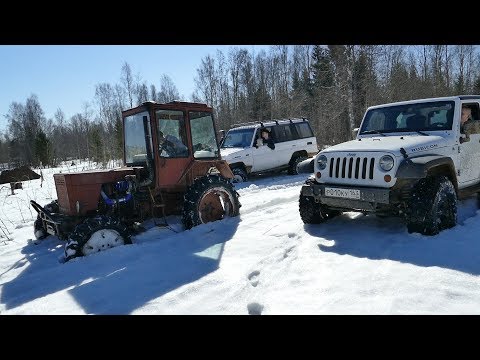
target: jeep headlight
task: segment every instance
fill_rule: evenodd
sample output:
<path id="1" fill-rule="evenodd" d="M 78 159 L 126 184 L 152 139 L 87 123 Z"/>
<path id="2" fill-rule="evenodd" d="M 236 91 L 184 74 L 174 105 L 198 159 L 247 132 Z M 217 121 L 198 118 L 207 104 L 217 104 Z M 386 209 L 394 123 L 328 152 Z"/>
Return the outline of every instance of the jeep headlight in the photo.
<path id="1" fill-rule="evenodd" d="M 322 155 L 318 157 L 317 162 L 320 170 L 324 170 L 326 168 L 327 164 L 327 157 L 324 155 Z"/>
<path id="2" fill-rule="evenodd" d="M 394 160 L 392 156 L 388 155 L 385 155 L 381 157 L 379 163 L 381 169 L 385 171 L 389 171 L 393 168 L 394 164 Z"/>

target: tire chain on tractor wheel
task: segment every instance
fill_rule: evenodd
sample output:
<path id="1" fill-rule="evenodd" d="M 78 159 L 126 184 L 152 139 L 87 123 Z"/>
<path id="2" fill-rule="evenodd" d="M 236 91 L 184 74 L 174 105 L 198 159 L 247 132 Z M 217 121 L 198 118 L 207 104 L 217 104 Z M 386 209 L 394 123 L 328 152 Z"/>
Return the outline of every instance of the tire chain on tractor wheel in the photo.
<path id="1" fill-rule="evenodd" d="M 233 200 L 233 209 L 231 209 L 231 214 L 227 214 L 227 216 L 237 216 L 239 213 L 239 209 L 241 205 L 238 199 L 239 195 L 229 180 L 219 175 L 209 175 L 196 179 L 194 182 L 187 190 L 184 196 L 184 206 L 182 214 L 182 221 L 185 229 L 189 229 L 202 223 L 199 215 L 198 206 L 203 196 L 209 188 L 219 187 L 223 188 L 230 196 Z"/>
<path id="2" fill-rule="evenodd" d="M 84 222 L 77 225 L 68 238 L 64 248 L 65 254 L 65 261 L 68 261 L 73 258 L 77 257 L 84 256 L 82 251 L 84 246 L 95 232 L 104 229 L 109 229 L 117 231 L 123 239 L 125 244 L 131 244 L 131 234 L 127 226 L 115 218 L 103 215 L 98 215 L 92 218 L 87 218 Z"/>

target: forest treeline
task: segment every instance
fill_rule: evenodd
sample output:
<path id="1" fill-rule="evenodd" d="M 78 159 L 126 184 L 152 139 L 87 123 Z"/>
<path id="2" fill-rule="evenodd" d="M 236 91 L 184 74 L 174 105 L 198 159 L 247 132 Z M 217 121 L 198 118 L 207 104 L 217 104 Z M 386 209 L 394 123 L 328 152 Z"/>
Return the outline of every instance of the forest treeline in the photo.
<path id="1" fill-rule="evenodd" d="M 319 146 L 332 145 L 351 139 L 352 129 L 358 126 L 367 107 L 383 103 L 420 98 L 467 94 L 480 94 L 480 57 L 476 45 L 440 45 L 414 46 L 392 45 L 277 45 L 257 53 L 246 47 L 232 47 L 226 52 L 218 51 L 201 59 L 194 79 L 195 91 L 187 97 L 181 96 L 174 82 L 165 74 L 159 79 L 142 80 L 141 74 L 135 73 L 130 64 L 125 62 L 120 70 L 118 84 L 97 83 L 92 99 L 83 99 L 83 112 L 67 117 L 59 104 L 53 118 L 46 118 L 38 96 L 33 94 L 23 102 L 12 102 L 6 115 L 8 121 L 6 131 L 0 135 L 0 162 L 13 165 L 50 166 L 71 158 L 90 159 L 102 163 L 122 157 L 122 134 L 121 111 L 138 105 L 148 100 L 167 102 L 174 100 L 203 102 L 213 107 L 218 129 L 229 129 L 231 125 L 247 121 L 299 117 L 305 117 L 310 120 L 316 134 Z"/>

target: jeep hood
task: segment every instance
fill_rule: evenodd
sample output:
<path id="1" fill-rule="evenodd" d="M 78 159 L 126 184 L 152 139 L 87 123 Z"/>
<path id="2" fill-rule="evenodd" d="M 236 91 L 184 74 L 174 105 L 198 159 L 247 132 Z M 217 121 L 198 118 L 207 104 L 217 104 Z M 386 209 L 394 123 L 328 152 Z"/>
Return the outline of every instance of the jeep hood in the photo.
<path id="1" fill-rule="evenodd" d="M 443 137 L 435 135 L 424 136 L 419 134 L 413 135 L 390 136 L 380 137 L 366 137 L 332 146 L 320 152 L 322 153 L 339 152 L 364 152 L 368 151 L 375 152 L 386 152 L 394 154 L 396 156 L 401 156 L 400 148 L 404 148 L 407 154 L 417 153 L 419 152 L 438 149 L 447 145 L 446 141 Z"/>
<path id="2" fill-rule="evenodd" d="M 234 148 L 222 148 L 220 149 L 221 155 L 222 158 L 231 157 L 233 157 L 235 153 L 237 153 L 244 150 L 244 148 L 241 148 L 238 147 Z"/>

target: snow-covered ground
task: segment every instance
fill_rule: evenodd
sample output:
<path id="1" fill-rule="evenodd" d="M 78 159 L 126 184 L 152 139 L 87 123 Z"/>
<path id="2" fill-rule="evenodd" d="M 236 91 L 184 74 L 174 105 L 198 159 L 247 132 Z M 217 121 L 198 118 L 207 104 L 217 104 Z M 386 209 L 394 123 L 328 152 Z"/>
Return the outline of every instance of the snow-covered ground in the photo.
<path id="1" fill-rule="evenodd" d="M 45 181 L 35 180 L 23 183 L 23 189 L 10 196 L 10 189 L 4 186 L 0 190 L 0 314 L 419 314 L 480 314 L 480 214 L 475 198 L 459 204 L 459 225 L 432 237 L 408 233 L 400 219 L 382 219 L 353 212 L 344 214 L 322 225 L 303 225 L 298 212 L 298 197 L 305 175 L 261 177 L 236 186 L 241 196 L 240 216 L 182 231 L 179 217 L 169 217 L 169 221 L 176 232 L 147 223 L 148 231 L 133 238 L 134 245 L 122 246 L 62 264 L 63 242 L 52 236 L 38 243 L 33 240 L 33 222 L 37 214 L 29 205 L 30 198 L 43 205 L 56 198 L 52 173 L 72 169 L 67 166 L 62 168 L 42 170 Z M 82 164 L 74 167 L 78 172 L 87 167 Z"/>

